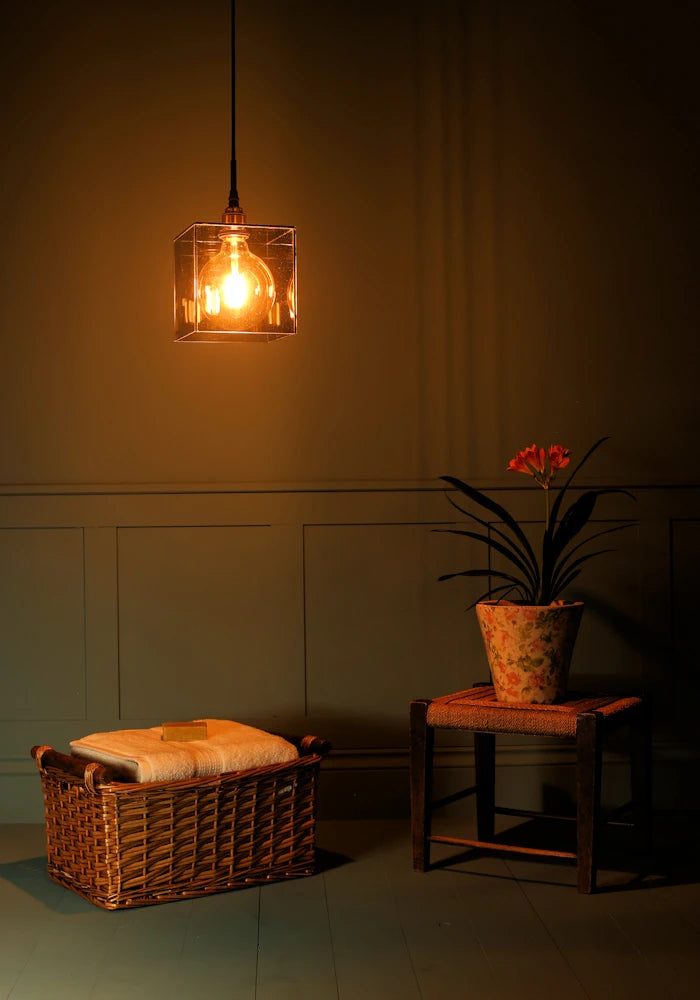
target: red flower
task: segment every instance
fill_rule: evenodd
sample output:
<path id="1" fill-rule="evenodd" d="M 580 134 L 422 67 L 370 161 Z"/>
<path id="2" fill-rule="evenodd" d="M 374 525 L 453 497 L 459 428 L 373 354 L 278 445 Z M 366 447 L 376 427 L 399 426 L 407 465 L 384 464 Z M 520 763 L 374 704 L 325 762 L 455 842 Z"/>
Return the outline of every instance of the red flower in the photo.
<path id="1" fill-rule="evenodd" d="M 520 451 L 516 455 L 509 463 L 508 467 L 508 471 L 517 471 L 532 475 L 536 472 L 543 472 L 545 467 L 545 450 L 542 448 L 538 448 L 534 442 L 531 446 Z"/>
<path id="2" fill-rule="evenodd" d="M 518 452 L 514 458 L 510 460 L 507 471 L 519 471 L 533 476 L 536 481 L 546 490 L 554 478 L 556 470 L 566 467 L 570 463 L 569 450 L 560 445 L 552 445 L 547 449 L 534 444 Z"/>
<path id="3" fill-rule="evenodd" d="M 552 471 L 564 468 L 570 463 L 569 450 L 560 445 L 551 445 L 548 454 L 549 461 Z"/>

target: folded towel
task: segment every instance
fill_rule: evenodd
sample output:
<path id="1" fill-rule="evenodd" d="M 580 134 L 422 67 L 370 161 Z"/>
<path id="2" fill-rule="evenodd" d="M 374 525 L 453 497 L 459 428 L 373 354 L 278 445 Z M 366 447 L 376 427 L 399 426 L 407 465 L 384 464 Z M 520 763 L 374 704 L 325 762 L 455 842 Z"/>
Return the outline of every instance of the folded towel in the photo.
<path id="1" fill-rule="evenodd" d="M 208 739 L 183 742 L 162 740 L 162 726 L 139 730 L 126 730 L 92 734 L 70 742 L 73 754 L 116 767 L 128 781 L 145 782 L 209 776 L 221 773 L 286 762 L 298 758 L 298 751 L 292 744 L 280 737 L 246 725 L 226 720 L 205 719 L 208 735 Z"/>

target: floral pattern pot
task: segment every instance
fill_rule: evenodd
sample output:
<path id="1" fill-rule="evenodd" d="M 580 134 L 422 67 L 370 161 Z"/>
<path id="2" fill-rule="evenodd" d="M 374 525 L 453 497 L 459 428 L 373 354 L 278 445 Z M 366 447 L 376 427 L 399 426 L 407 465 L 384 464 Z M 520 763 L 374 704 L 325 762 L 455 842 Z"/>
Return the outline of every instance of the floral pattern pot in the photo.
<path id="1" fill-rule="evenodd" d="M 484 641 L 496 696 L 499 701 L 549 704 L 565 697 L 571 657 L 583 610 L 583 602 L 556 602 L 549 606 L 523 605 L 505 601 L 485 601 L 477 604 L 476 610 Z"/>

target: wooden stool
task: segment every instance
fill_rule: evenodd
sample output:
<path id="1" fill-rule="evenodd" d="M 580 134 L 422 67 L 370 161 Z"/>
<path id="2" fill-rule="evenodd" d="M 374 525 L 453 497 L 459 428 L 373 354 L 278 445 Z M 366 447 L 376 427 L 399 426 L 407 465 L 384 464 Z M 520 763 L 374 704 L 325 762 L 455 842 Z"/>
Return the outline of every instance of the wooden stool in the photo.
<path id="1" fill-rule="evenodd" d="M 433 842 L 487 850 L 573 859 L 577 862 L 578 892 L 595 892 L 600 814 L 602 741 L 605 733 L 623 723 L 632 726 L 630 751 L 632 802 L 640 811 L 641 826 L 649 843 L 651 823 L 651 739 L 647 706 L 640 697 L 573 695 L 556 705 L 514 704 L 496 701 L 493 686 L 479 685 L 464 691 L 431 700 L 423 699 L 410 702 L 410 725 L 411 809 L 413 864 L 414 870 L 423 871 L 430 867 L 429 852 Z M 539 849 L 494 842 L 494 816 L 498 814 L 535 818 L 544 814 L 495 807 L 495 737 L 497 733 L 576 738 L 577 809 L 576 814 L 576 852 Z M 432 781 L 434 733 L 437 728 L 462 730 L 474 733 L 476 785 L 432 803 Z M 431 835 L 431 818 L 434 809 L 476 793 L 477 840 Z"/>

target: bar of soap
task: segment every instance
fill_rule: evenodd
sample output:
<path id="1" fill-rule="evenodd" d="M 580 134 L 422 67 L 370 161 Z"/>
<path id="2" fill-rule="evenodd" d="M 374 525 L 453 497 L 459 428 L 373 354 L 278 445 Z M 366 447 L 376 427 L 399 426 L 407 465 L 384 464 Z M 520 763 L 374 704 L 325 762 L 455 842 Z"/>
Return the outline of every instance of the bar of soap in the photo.
<path id="1" fill-rule="evenodd" d="M 205 740 L 208 738 L 206 722 L 164 722 L 162 725 L 162 740 L 167 741 L 178 741 L 183 742 L 197 740 Z"/>

